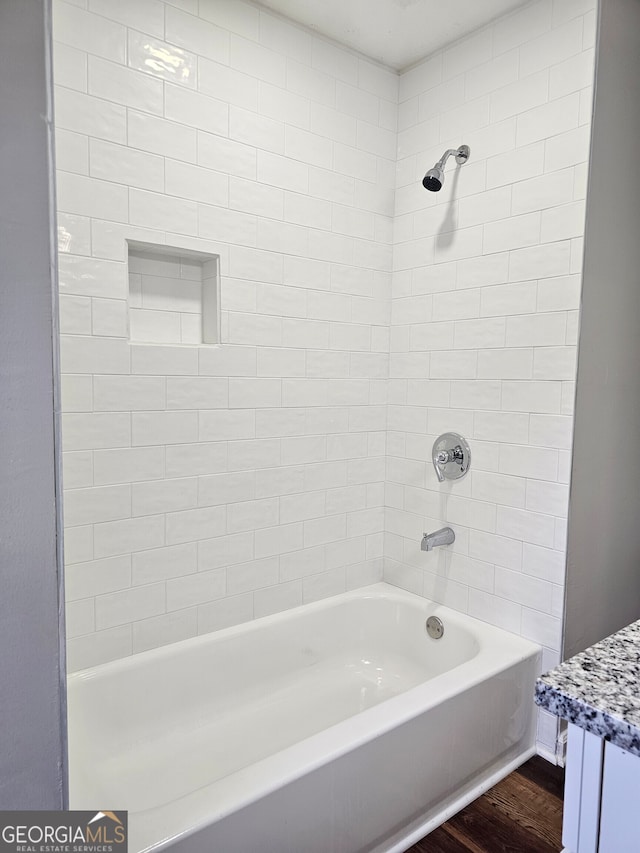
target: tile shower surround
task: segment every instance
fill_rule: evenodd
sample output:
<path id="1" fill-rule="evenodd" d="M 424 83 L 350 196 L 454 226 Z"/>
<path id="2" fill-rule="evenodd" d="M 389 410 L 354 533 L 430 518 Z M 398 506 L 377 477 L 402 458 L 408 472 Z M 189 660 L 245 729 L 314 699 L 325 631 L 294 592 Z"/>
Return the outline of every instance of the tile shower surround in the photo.
<path id="1" fill-rule="evenodd" d="M 543 644 L 545 670 L 558 662 L 561 636 L 573 404 L 594 57 L 595 4 L 590 2 L 535 2 L 432 57 L 400 78 L 386 480 L 385 579 Z M 458 483 L 439 485 L 428 459 L 437 434 L 454 428 L 472 443 L 471 475 Z M 419 179 L 444 150 L 463 144 L 471 145 L 471 159 L 457 170 L 450 165 L 442 192 L 423 192 Z M 454 546 L 425 556 L 420 550 L 420 534 L 447 523 L 456 529 Z M 556 719 L 543 712 L 539 718 L 539 742 L 555 750 Z"/>
<path id="2" fill-rule="evenodd" d="M 564 570 L 566 515 L 595 25 L 594 0 L 536 0 L 398 75 L 242 0 L 55 0 L 54 16 L 64 431 L 65 533 L 70 668 L 76 669 L 243 621 L 384 578 L 540 642 L 547 667 L 558 658 Z M 220 255 L 222 346 L 129 343 L 126 239 Z M 473 444 L 472 474 L 453 486 L 438 487 L 428 461 L 434 436 L 450 428 L 462 432 Z M 450 163 L 441 193 L 426 193 L 419 180 L 443 151 L 464 142 L 471 146 L 471 161 L 458 170 Z M 446 522 L 456 527 L 457 542 L 450 552 L 420 553 L 421 532 Z"/>
<path id="3" fill-rule="evenodd" d="M 69 3 L 59 0 L 54 9 L 64 431 L 66 562 L 69 667 L 78 668 L 273 612 L 382 578 L 386 417 L 398 76 L 239 0 L 199 3 L 168 4 L 153 1 Z M 166 317 L 148 317 L 140 330 L 135 278 L 129 306 L 125 239 L 220 255 L 222 346 L 179 345 L 176 336 L 194 332 L 178 301 L 162 303 Z M 176 280 L 158 283 L 191 308 L 188 287 L 179 292 Z M 129 342 L 129 320 L 133 337 L 152 336 L 173 344 Z"/>

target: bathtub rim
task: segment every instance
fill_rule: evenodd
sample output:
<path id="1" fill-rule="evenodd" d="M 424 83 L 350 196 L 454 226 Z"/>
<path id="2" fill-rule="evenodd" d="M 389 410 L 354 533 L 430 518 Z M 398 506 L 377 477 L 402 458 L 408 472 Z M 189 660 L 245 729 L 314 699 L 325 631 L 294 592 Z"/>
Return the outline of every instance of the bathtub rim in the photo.
<path id="1" fill-rule="evenodd" d="M 427 704 L 421 696 L 431 681 L 413 688 L 374 707 L 333 725 L 278 752 L 257 761 L 166 805 L 135 813 L 142 818 L 160 813 L 162 819 L 179 810 L 181 802 L 188 799 L 215 797 L 216 787 L 228 786 L 231 779 L 234 788 L 244 789 L 242 796 L 234 792 L 225 791 L 228 802 L 217 803 L 209 811 L 206 819 L 197 820 L 184 829 L 163 835 L 161 839 L 140 848 L 136 853 L 152 853 L 166 849 L 179 840 L 196 833 L 212 823 L 223 819 L 281 788 L 360 747 L 454 697 L 461 692 L 461 683 L 454 684 Z M 463 681 L 462 690 L 470 689 L 526 661 L 527 655 L 483 673 L 473 680 Z M 467 800 L 461 796 L 459 805 L 452 809 L 451 815 L 466 805 L 486 789 L 480 785 L 477 792 Z M 372 712 L 385 705 L 393 705 L 385 709 L 384 720 L 376 721 Z M 536 752 L 533 742 L 526 755 L 516 760 L 513 769 Z M 420 693 L 411 697 L 411 707 L 401 708 L 401 701 L 416 691 Z M 500 770 L 495 773 L 494 784 L 506 775 Z M 448 817 L 434 820 L 432 829 Z M 245 779 L 250 782 L 253 790 L 247 790 Z M 416 841 L 430 830 L 426 828 L 422 835 L 416 835 Z M 531 699 L 531 714 L 536 709 Z M 534 656 L 539 658 L 540 652 L 534 652 Z M 458 668 L 449 672 L 460 673 Z"/>

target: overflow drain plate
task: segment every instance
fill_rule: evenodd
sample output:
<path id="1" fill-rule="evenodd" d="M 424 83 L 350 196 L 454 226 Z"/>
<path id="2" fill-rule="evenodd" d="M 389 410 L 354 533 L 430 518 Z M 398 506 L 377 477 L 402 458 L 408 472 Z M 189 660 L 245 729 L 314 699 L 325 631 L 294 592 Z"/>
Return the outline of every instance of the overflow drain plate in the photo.
<path id="1" fill-rule="evenodd" d="M 441 639 L 444 633 L 444 626 L 441 620 L 436 616 L 430 616 L 426 622 L 426 629 L 429 636 L 434 639 Z"/>

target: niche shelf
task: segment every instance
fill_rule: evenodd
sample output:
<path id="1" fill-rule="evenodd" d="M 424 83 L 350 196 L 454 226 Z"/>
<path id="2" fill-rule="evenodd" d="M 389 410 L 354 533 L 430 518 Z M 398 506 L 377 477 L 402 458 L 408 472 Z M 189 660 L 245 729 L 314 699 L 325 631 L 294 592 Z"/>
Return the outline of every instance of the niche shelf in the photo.
<path id="1" fill-rule="evenodd" d="M 128 241 L 128 278 L 129 282 L 128 309 L 129 340 L 133 343 L 144 343 L 186 345 L 216 344 L 220 343 L 219 318 L 219 256 L 157 244 Z"/>

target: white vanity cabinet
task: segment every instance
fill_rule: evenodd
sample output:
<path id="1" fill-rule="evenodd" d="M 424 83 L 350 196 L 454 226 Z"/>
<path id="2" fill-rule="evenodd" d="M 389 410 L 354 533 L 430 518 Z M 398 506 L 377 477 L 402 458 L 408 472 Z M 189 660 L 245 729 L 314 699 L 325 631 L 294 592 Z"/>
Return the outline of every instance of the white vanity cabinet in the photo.
<path id="1" fill-rule="evenodd" d="M 571 723 L 568 735 L 563 830 L 564 853 L 640 853 L 640 758 Z"/>
<path id="2" fill-rule="evenodd" d="M 640 619 L 557 666 L 539 677 L 536 684 L 536 703 L 569 723 L 565 786 L 563 834 L 564 853 L 640 853 Z"/>

